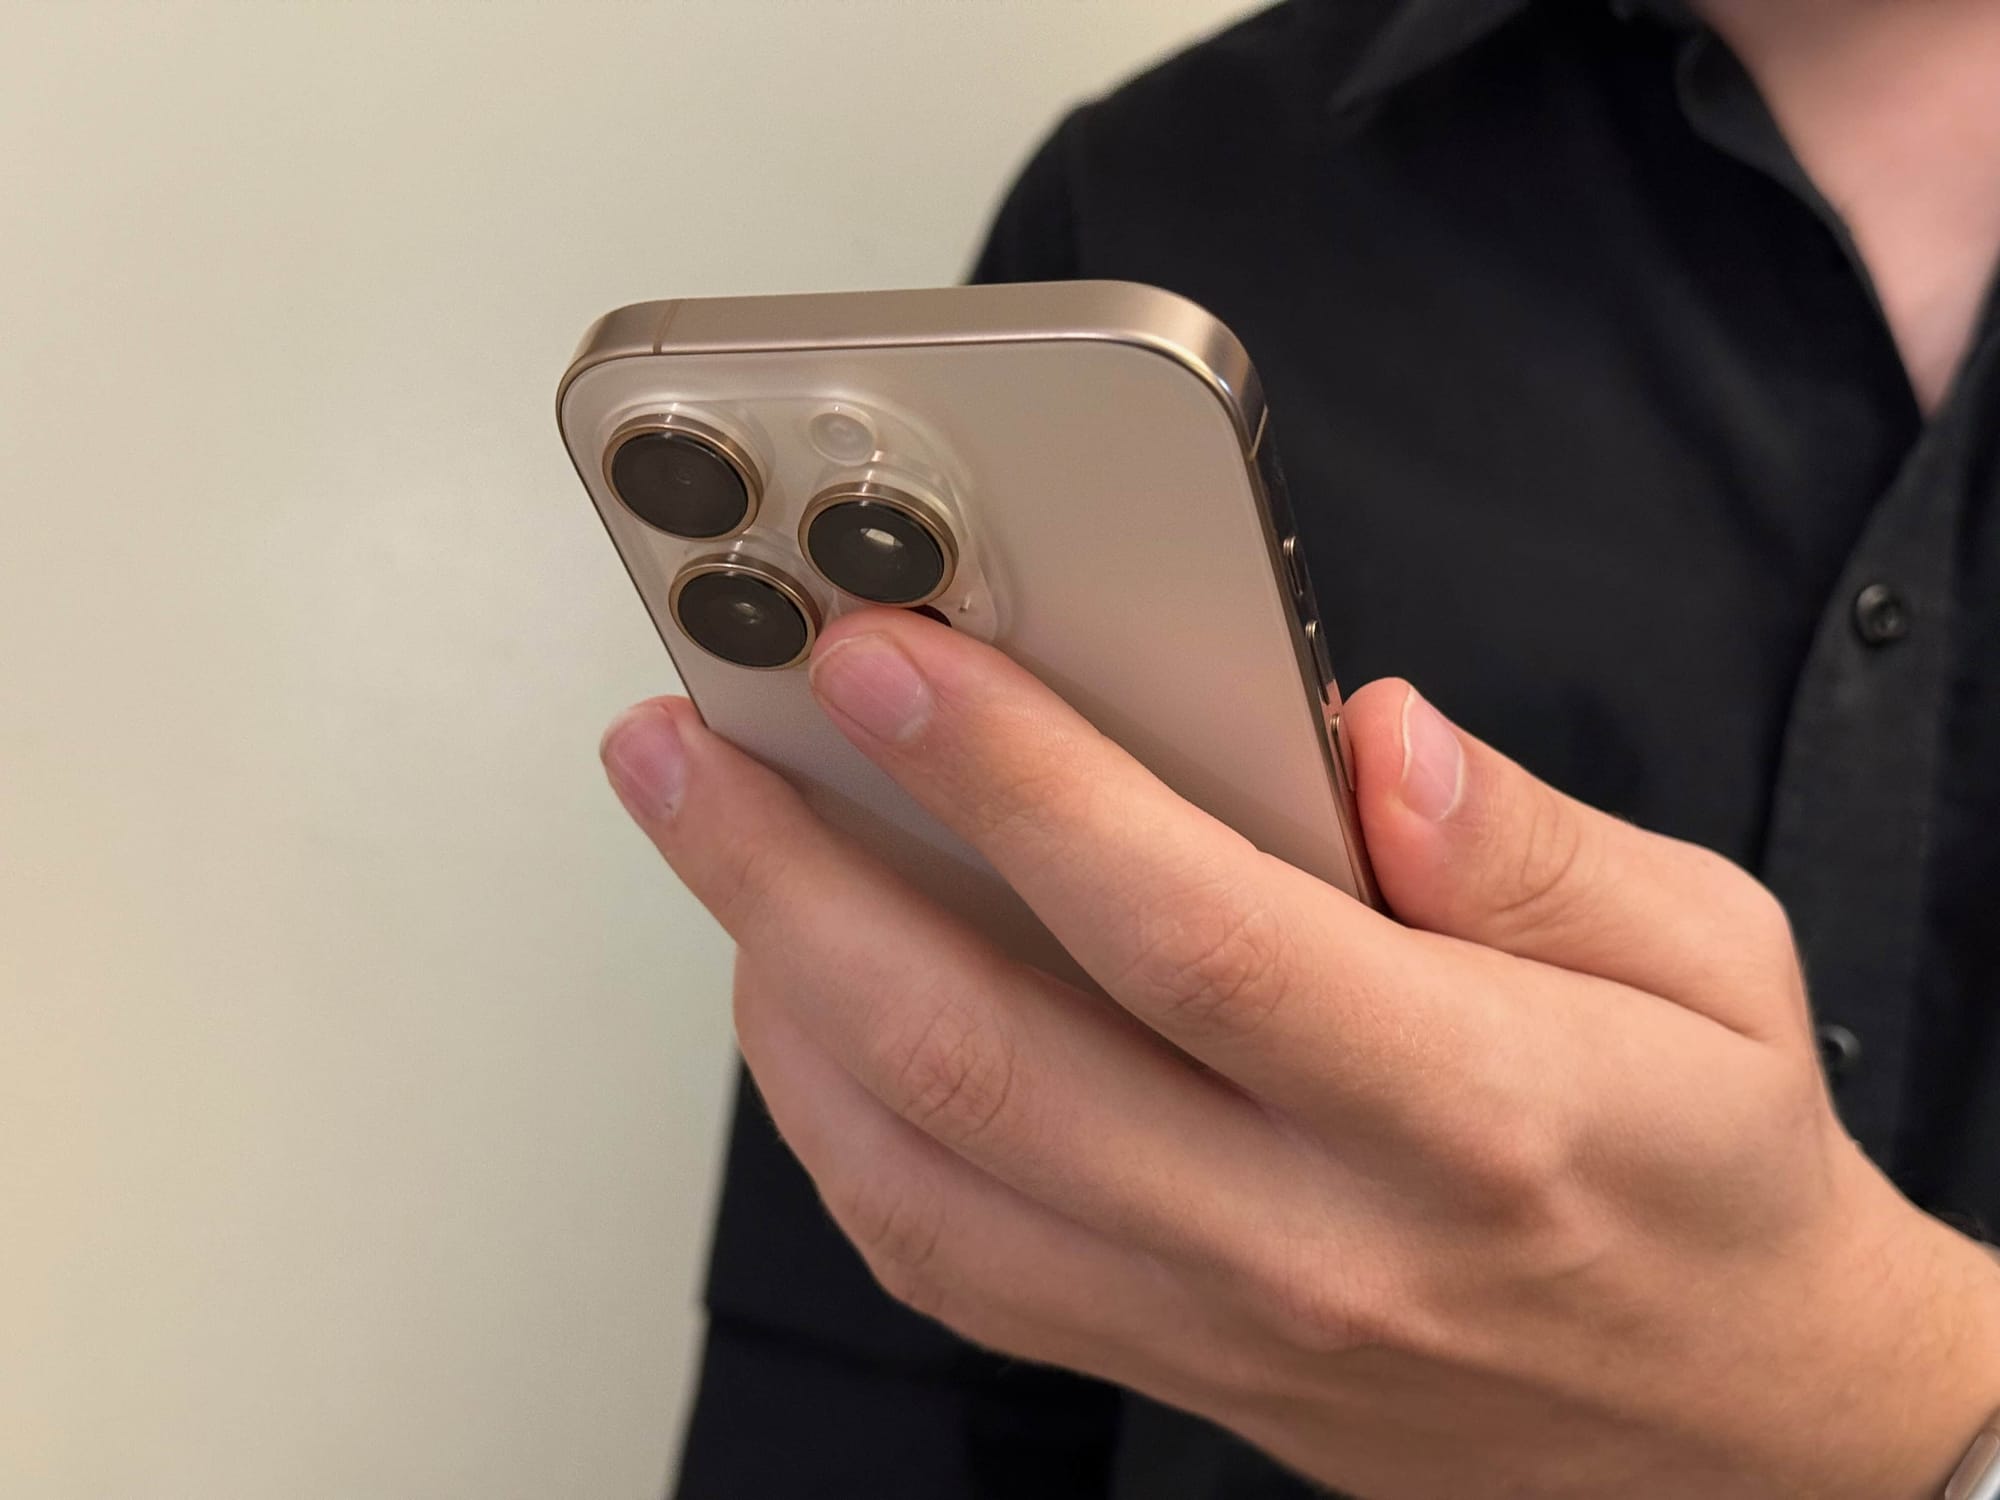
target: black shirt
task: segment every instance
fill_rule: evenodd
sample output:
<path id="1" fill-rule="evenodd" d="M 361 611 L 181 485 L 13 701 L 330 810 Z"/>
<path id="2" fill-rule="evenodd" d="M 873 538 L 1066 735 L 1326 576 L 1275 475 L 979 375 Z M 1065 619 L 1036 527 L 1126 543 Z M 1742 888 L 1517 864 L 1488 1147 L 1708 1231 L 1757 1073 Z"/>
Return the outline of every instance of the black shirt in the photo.
<path id="1" fill-rule="evenodd" d="M 1460 722 L 1562 789 L 1642 825 L 1718 849 L 1761 874 L 1792 913 L 1843 1120 L 1919 1205 L 1975 1227 L 2000 1224 L 2000 318 L 1990 300 L 1948 403 L 1926 424 L 1849 233 L 1804 176 L 1738 61 L 1671 0 L 1298 0 L 1261 13 L 1068 116 L 1008 196 L 974 276 L 981 279 L 1125 278 L 1188 294 L 1234 327 L 1260 368 L 1322 610 L 1344 682 L 1402 673 Z M 708 1295 L 713 1324 L 679 1492 L 687 1500 L 865 1497 L 869 1500 L 1199 1500 L 1308 1495 L 1310 1489 L 1212 1430 L 1092 1382 L 993 1359 L 887 1301 L 837 1234 L 746 1087 L 737 1118 Z"/>

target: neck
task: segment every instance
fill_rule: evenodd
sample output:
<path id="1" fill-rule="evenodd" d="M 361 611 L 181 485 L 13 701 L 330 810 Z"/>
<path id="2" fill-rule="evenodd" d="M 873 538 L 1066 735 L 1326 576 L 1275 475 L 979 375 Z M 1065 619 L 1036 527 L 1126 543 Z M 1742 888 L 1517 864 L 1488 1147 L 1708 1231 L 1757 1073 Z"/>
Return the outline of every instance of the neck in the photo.
<path id="1" fill-rule="evenodd" d="M 2000 250 L 2000 72 L 2000 7 L 1989 0 L 1693 0 L 1694 8 L 1724 37 L 1755 79 L 1800 163 L 1844 220 L 1868 267 L 1919 403 L 1928 411 L 1942 402 L 1970 343 L 1974 322 Z"/>

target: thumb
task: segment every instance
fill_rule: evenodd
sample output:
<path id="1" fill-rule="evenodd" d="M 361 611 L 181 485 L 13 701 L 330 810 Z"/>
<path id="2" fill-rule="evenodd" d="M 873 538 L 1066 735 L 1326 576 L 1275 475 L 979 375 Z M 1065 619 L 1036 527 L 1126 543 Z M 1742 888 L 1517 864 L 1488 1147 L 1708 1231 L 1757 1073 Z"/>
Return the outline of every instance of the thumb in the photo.
<path id="1" fill-rule="evenodd" d="M 1771 1036 L 1795 1032 L 1804 1016 L 1802 984 L 1788 922 L 1774 896 L 1742 869 L 1710 850 L 1640 829 L 1567 797 L 1449 722 L 1406 682 L 1385 678 L 1349 697 L 1341 719 L 1355 762 L 1358 801 L 1367 848 L 1384 897 L 1401 921 L 1527 958 L 1621 982 L 1663 996 L 1743 1032 Z"/>

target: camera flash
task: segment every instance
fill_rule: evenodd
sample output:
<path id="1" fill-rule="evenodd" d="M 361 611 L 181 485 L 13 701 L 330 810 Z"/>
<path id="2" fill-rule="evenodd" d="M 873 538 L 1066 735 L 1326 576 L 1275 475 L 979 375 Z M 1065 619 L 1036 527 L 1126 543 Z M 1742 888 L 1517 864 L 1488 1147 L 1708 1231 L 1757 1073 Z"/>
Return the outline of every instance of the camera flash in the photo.
<path id="1" fill-rule="evenodd" d="M 819 413 L 810 421 L 809 434 L 813 446 L 825 457 L 836 462 L 857 463 L 870 458 L 875 451 L 876 441 L 874 431 L 864 418 L 844 407 L 833 407 Z"/>

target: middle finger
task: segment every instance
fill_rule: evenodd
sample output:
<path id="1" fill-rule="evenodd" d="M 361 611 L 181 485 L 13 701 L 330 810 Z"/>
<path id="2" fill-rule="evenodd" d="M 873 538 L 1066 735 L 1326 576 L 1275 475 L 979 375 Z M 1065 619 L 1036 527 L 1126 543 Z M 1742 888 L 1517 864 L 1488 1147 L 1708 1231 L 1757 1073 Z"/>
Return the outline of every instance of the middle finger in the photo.
<path id="1" fill-rule="evenodd" d="M 1094 996 L 1011 960 L 826 827 L 783 780 L 701 726 L 686 703 L 661 700 L 633 711 L 663 719 L 638 728 L 678 735 L 687 766 L 685 792 L 670 815 L 621 784 L 621 795 L 674 868 L 783 994 L 806 1032 L 888 1107 L 991 1174 L 1077 1220 L 1198 1263 L 1228 1264 L 1245 1238 L 1256 1239 L 1278 1206 L 1298 1206 L 1314 1193 L 1266 1115 L 1219 1079 L 1200 1073 L 1121 1011 Z"/>

